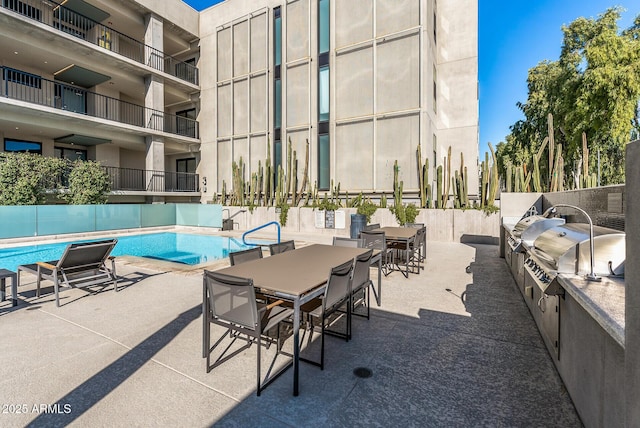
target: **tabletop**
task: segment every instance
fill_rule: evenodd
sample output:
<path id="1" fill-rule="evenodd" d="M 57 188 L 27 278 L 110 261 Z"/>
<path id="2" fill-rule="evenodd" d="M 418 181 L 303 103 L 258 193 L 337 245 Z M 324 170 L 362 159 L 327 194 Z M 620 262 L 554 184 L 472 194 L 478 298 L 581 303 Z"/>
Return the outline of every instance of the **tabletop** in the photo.
<path id="1" fill-rule="evenodd" d="M 304 247 L 272 256 L 254 260 L 218 270 L 217 272 L 229 275 L 253 279 L 254 286 L 260 288 L 274 292 L 298 297 L 315 288 L 327 282 L 331 268 L 335 267 L 368 251 L 368 248 L 355 248 L 316 244 Z"/>
<path id="2" fill-rule="evenodd" d="M 411 238 L 415 236 L 418 229 L 414 228 L 404 227 L 384 227 L 380 228 L 371 230 L 374 232 L 385 232 L 385 239 L 407 239 Z"/>

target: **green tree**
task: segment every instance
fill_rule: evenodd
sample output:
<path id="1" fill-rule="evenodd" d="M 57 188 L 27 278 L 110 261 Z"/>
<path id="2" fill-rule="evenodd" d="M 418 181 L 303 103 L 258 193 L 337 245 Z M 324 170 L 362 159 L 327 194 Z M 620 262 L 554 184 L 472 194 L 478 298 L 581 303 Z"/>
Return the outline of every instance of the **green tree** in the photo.
<path id="1" fill-rule="evenodd" d="M 506 142 L 498 145 L 498 160 L 503 176 L 507 165 L 531 164 L 531 157 L 538 149 L 547 133 L 547 115 L 553 113 L 555 142 L 562 144 L 566 177 L 572 177 L 571 172 L 579 166 L 582 153 L 582 132 L 587 134 L 590 162 L 595 171 L 582 171 L 583 174 L 595 172 L 598 149 L 601 156 L 601 184 L 613 184 L 624 182 L 624 146 L 640 128 L 638 108 L 640 97 L 640 15 L 635 20 L 633 26 L 621 32 L 617 25 L 622 9 L 614 6 L 595 19 L 579 18 L 567 26 L 562 27 L 564 37 L 560 58 L 556 61 L 543 61 L 529 70 L 527 81 L 528 87 L 528 97 L 526 102 L 517 104 L 526 118 L 511 126 L 511 133 Z M 544 163 L 540 164 L 541 174 L 548 176 L 548 165 Z"/>
<path id="2" fill-rule="evenodd" d="M 28 153 L 19 153 L 5 152 L 0 160 L 0 205 L 36 205 L 45 203 L 47 191 L 55 191 L 58 186 L 58 179 L 63 170 L 64 165 L 61 159 L 44 157 L 40 155 Z"/>
<path id="3" fill-rule="evenodd" d="M 101 167 L 99 163 L 90 161 L 75 160 L 71 166 L 71 170 L 68 177 L 68 192 L 62 194 L 60 197 L 70 204 L 78 205 L 91 204 L 105 204 L 108 199 L 108 195 L 111 190 L 111 183 L 110 178 L 105 169 Z"/>

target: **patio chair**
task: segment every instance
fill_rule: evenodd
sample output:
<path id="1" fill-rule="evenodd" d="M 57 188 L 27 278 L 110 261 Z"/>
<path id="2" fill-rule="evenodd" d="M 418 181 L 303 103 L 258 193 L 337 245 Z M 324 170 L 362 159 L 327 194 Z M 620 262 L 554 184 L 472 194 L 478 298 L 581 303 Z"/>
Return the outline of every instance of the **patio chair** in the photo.
<path id="1" fill-rule="evenodd" d="M 420 273 L 420 270 L 425 268 L 422 264 L 426 258 L 426 227 L 422 226 L 417 227 L 416 235 L 412 241 L 410 241 L 410 261 L 409 259 L 410 268 L 415 272 Z"/>
<path id="2" fill-rule="evenodd" d="M 378 223 L 374 223 L 376 224 L 369 224 L 364 226 L 363 230 L 366 231 L 370 231 L 375 229 L 379 229 L 380 228 L 380 224 Z"/>
<path id="3" fill-rule="evenodd" d="M 115 258 L 109 255 L 117 243 L 117 238 L 104 240 L 69 244 L 59 260 L 44 262 L 18 266 L 17 270 L 18 284 L 19 286 L 20 271 L 30 272 L 36 275 L 36 296 L 40 298 L 40 291 L 41 279 L 53 280 L 56 304 L 59 308 L 59 287 L 66 287 L 81 288 L 112 283 L 116 292 L 118 291 L 115 264 Z M 111 269 L 106 264 L 107 260 L 111 260 Z"/>
<path id="4" fill-rule="evenodd" d="M 229 258 L 231 266 L 249 261 L 263 258 L 263 253 L 261 247 L 257 246 L 258 247 L 251 248 L 246 250 L 234 252 L 229 253 Z"/>
<path id="5" fill-rule="evenodd" d="M 321 334 L 321 354 L 319 362 L 305 358 L 300 359 L 311 364 L 319 366 L 322 371 L 324 367 L 324 348 L 325 334 L 329 334 L 335 336 L 343 338 L 348 342 L 351 332 L 351 283 L 354 266 L 353 259 L 331 269 L 325 290 L 319 305 L 312 309 L 307 305 L 303 305 L 303 311 L 307 311 L 307 323 L 309 330 L 309 344 L 311 341 L 314 327 L 313 320 L 315 318 L 320 320 Z M 340 310 L 345 305 L 347 306 L 346 315 L 346 328 L 344 333 L 328 329 L 329 317 Z"/>
<path id="6" fill-rule="evenodd" d="M 420 234 L 419 240 L 418 238 L 418 234 L 416 234 L 416 241 L 415 243 L 419 250 L 419 261 L 422 262 L 426 259 L 426 227 L 424 223 L 406 223 L 405 226 L 410 227 L 416 228 L 423 231 Z"/>
<path id="7" fill-rule="evenodd" d="M 351 293 L 352 307 L 351 314 L 368 318 L 370 318 L 370 286 L 373 290 L 373 283 L 370 278 L 370 272 L 371 260 L 373 256 L 373 248 L 365 253 L 358 256 L 355 260 L 352 282 Z M 366 306 L 366 314 L 361 314 L 354 311 L 359 306 Z M 362 297 L 358 296 L 361 292 L 363 293 Z"/>
<path id="8" fill-rule="evenodd" d="M 388 276 L 391 271 L 392 257 L 392 252 L 386 245 L 386 241 L 385 232 L 380 231 L 376 232 L 372 231 L 362 231 L 360 235 L 363 240 L 363 248 L 376 249 L 380 251 L 371 259 L 371 264 L 377 264 L 381 259 L 382 271 L 385 276 Z"/>
<path id="9" fill-rule="evenodd" d="M 339 237 L 335 236 L 333 238 L 333 243 L 331 243 L 335 246 L 339 246 L 357 248 L 361 248 L 363 247 L 363 243 L 362 239 L 355 239 L 343 237 Z"/>
<path id="10" fill-rule="evenodd" d="M 261 369 L 261 347 L 276 342 L 276 352 L 273 362 L 280 355 L 289 355 L 281 351 L 280 323 L 292 315 L 294 310 L 279 306 L 283 301 L 279 300 L 267 305 L 256 300 L 255 291 L 252 279 L 236 277 L 205 270 L 203 277 L 204 285 L 206 289 L 208 302 L 208 309 L 204 315 L 209 323 L 220 325 L 226 329 L 222 336 L 211 347 L 211 339 L 210 334 L 205 334 L 203 347 L 206 351 L 206 369 L 207 373 L 250 347 L 253 343 L 257 343 L 257 397 L 272 382 L 293 364 L 288 364 L 273 375 L 267 374 L 267 378 L 262 382 Z M 211 364 L 211 355 L 227 336 L 231 338 L 231 343 L 224 347 L 224 352 Z M 232 352 L 228 353 L 234 342 L 241 338 L 246 340 L 246 344 Z M 268 335 L 270 329 L 276 329 L 276 339 Z"/>
<path id="11" fill-rule="evenodd" d="M 282 242 L 269 245 L 269 249 L 270 253 L 271 256 L 282 253 L 288 251 L 295 250 L 295 244 L 293 240 L 289 240 L 291 241 L 284 241 Z"/>

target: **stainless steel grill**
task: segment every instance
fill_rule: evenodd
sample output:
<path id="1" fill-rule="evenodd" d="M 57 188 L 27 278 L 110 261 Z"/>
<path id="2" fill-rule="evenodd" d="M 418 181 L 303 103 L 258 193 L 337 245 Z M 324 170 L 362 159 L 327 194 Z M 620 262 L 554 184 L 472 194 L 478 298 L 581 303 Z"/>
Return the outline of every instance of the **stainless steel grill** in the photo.
<path id="1" fill-rule="evenodd" d="M 544 294 L 551 295 L 563 294 L 563 289 L 557 281 L 557 274 L 608 276 L 623 276 L 625 259 L 625 234 L 613 229 L 593 226 L 593 256 L 590 249 L 590 225 L 582 223 L 572 223 L 554 227 L 545 231 L 538 236 L 529 250 L 529 258 L 524 262 L 524 266 Z"/>
<path id="2" fill-rule="evenodd" d="M 539 215 L 533 215 L 522 219 L 515 225 L 508 239 L 512 251 L 522 251 L 522 243 L 528 243 L 530 246 L 536 238 L 542 233 L 550 228 L 564 224 L 565 220 L 561 218 L 549 218 Z"/>
<path id="3" fill-rule="evenodd" d="M 533 246 L 534 240 L 543 232 L 553 227 L 564 224 L 565 220 L 561 218 L 548 218 L 541 215 L 533 215 L 521 219 L 509 232 L 506 237 L 505 258 L 511 270 L 513 276 L 520 288 L 524 288 L 524 262 L 527 255 L 526 250 Z"/>

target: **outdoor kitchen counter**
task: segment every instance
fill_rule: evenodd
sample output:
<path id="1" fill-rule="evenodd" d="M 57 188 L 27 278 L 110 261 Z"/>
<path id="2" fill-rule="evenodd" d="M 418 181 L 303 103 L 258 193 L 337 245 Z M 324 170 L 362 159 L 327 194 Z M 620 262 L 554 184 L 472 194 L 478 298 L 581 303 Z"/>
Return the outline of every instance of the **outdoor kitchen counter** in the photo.
<path id="1" fill-rule="evenodd" d="M 558 274 L 558 280 L 568 295 L 574 298 L 597 323 L 624 349 L 625 339 L 625 293 L 624 278 L 603 277 L 601 282 L 591 282 L 578 275 Z"/>

